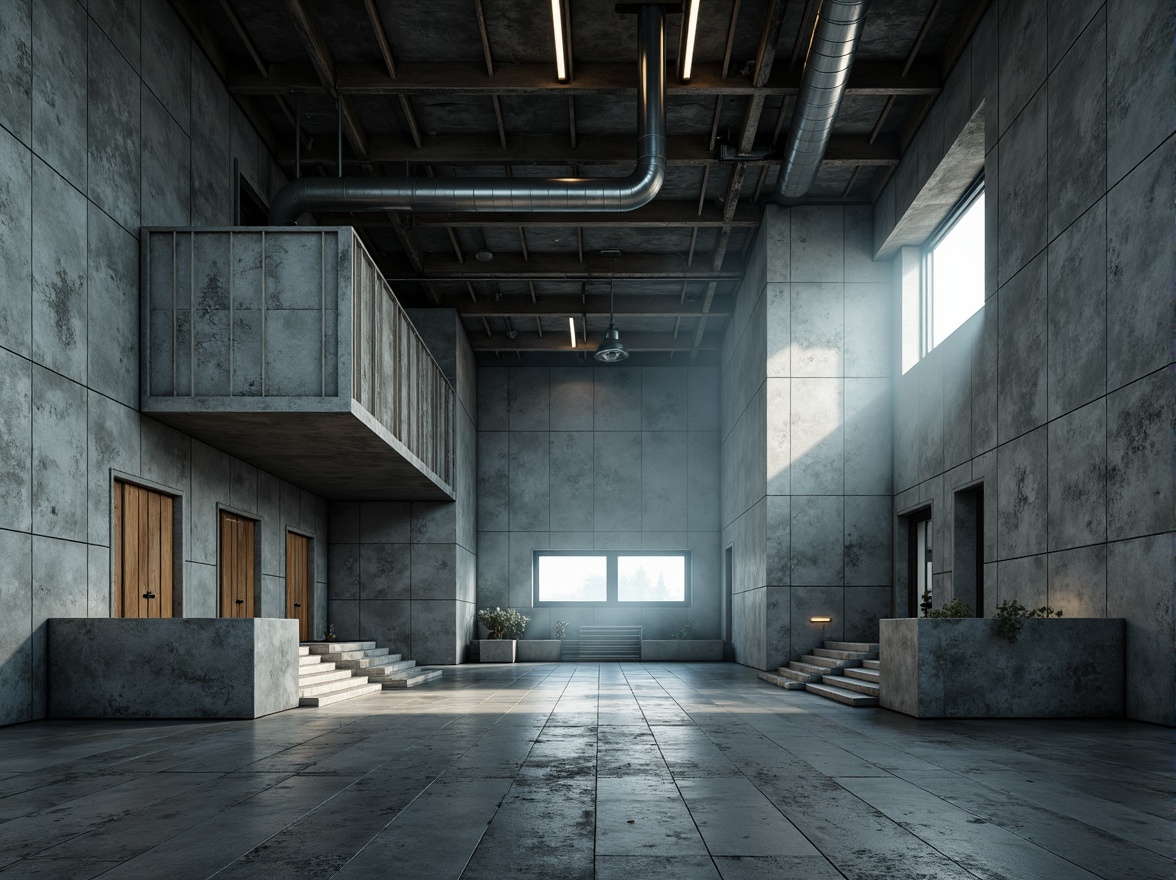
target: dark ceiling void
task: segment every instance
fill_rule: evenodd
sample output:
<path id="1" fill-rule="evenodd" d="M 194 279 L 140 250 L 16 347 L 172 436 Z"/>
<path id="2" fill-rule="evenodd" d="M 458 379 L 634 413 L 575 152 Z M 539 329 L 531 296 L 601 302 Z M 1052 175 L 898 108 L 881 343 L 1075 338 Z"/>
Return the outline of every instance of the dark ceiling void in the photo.
<path id="1" fill-rule="evenodd" d="M 409 305 L 457 308 L 479 357 L 506 360 L 590 356 L 609 325 L 609 290 L 615 294 L 616 321 L 633 362 L 710 358 L 719 345 L 764 205 L 773 195 L 820 0 L 701 0 L 692 74 L 688 84 L 676 77 L 681 14 L 666 16 L 668 159 L 664 185 L 652 203 L 632 212 L 615 214 L 323 213 L 319 223 L 355 225 L 400 298 Z M 224 0 L 171 2 L 287 175 L 336 176 L 342 135 L 342 173 L 359 177 L 604 177 L 630 174 L 635 149 L 637 20 L 602 0 L 570 0 L 564 21 L 570 77 L 558 80 L 549 4 L 511 0 Z M 827 151 L 804 203 L 870 204 L 889 179 L 990 0 L 873 0 Z M 570 348 L 569 317 L 578 329 L 576 350 Z"/>

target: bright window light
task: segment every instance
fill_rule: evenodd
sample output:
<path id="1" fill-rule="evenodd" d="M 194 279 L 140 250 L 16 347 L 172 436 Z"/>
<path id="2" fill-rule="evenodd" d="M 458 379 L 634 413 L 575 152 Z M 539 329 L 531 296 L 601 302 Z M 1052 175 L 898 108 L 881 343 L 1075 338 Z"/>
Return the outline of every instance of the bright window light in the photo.
<path id="1" fill-rule="evenodd" d="M 685 559 L 681 556 L 619 556 L 618 561 L 618 602 L 644 602 L 665 601 L 680 602 L 685 600 Z"/>
<path id="2" fill-rule="evenodd" d="M 562 17 L 561 0 L 551 0 L 551 4 L 557 72 L 557 77 L 560 82 L 567 80 L 564 37 L 564 27 Z"/>
<path id="3" fill-rule="evenodd" d="M 536 604 L 640 605 L 669 605 L 688 606 L 690 602 L 690 551 L 535 550 L 534 555 L 534 597 Z"/>
<path id="4" fill-rule="evenodd" d="M 605 556 L 544 555 L 538 557 L 537 572 L 538 600 L 548 602 L 604 602 L 607 597 L 607 560 Z"/>
<path id="5" fill-rule="evenodd" d="M 935 237 L 926 253 L 924 275 L 924 354 L 937 346 L 983 306 L 985 282 L 984 193 L 982 188 L 971 190 L 947 227 Z"/>

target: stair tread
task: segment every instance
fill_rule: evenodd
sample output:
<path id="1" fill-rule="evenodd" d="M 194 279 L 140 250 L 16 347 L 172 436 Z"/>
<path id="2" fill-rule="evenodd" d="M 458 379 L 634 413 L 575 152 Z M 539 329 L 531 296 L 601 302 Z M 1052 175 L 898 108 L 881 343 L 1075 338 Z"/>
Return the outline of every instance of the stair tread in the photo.
<path id="1" fill-rule="evenodd" d="M 847 677 L 864 681 L 876 683 L 880 681 L 880 671 L 875 669 L 857 668 L 848 668 L 843 672 Z"/>
<path id="2" fill-rule="evenodd" d="M 335 652 L 369 649 L 374 648 L 377 644 L 373 641 L 331 641 L 329 642 L 321 642 L 305 643 L 309 648 L 311 654 L 323 654 Z"/>
<path id="3" fill-rule="evenodd" d="M 828 675 L 823 677 L 821 683 L 870 696 L 878 696 L 879 690 L 878 684 L 842 676 Z"/>
<path id="4" fill-rule="evenodd" d="M 877 659 L 872 660 L 864 660 L 862 663 L 863 667 L 867 669 L 877 670 L 881 670 L 881 661 Z"/>
<path id="5" fill-rule="evenodd" d="M 788 679 L 799 682 L 804 682 L 812 680 L 819 680 L 821 673 L 813 673 L 785 667 L 780 667 L 775 674 Z"/>
<path id="6" fill-rule="evenodd" d="M 829 669 L 841 669 L 847 666 L 860 666 L 862 661 L 858 659 L 837 659 L 813 655 L 802 655 L 802 662 L 814 666 L 820 666 Z"/>
<path id="7" fill-rule="evenodd" d="M 813 655 L 834 659 L 843 659 L 847 660 L 854 659 L 858 660 L 873 659 L 876 655 L 871 652 L 848 651 L 844 650 L 824 648 L 815 648 L 812 652 Z"/>
<path id="8" fill-rule="evenodd" d="M 838 641 L 826 641 L 822 644 L 827 648 L 836 650 L 859 651 L 877 653 L 879 649 L 879 643 L 846 642 Z"/>
<path id="9" fill-rule="evenodd" d="M 763 680 L 782 688 L 793 690 L 803 690 L 805 685 L 804 682 L 799 681 L 781 676 L 775 673 L 764 671 L 758 673 L 759 679 Z"/>
<path id="10" fill-rule="evenodd" d="M 300 706 L 317 707 L 327 705 L 382 690 L 381 685 L 365 683 L 346 689 L 323 694 L 300 697 Z"/>
<path id="11" fill-rule="evenodd" d="M 789 668 L 795 671 L 811 674 L 825 674 L 829 671 L 828 667 L 805 663 L 801 661 L 790 661 Z"/>
<path id="12" fill-rule="evenodd" d="M 327 681 L 339 680 L 342 681 L 350 680 L 353 676 L 350 670 L 329 669 L 325 669 L 320 672 L 316 670 L 313 674 L 309 673 L 301 674 L 298 679 L 300 687 L 311 684 L 318 684 Z"/>
<path id="13" fill-rule="evenodd" d="M 426 669 L 418 667 L 403 674 L 392 676 L 381 682 L 381 686 L 386 689 L 394 689 L 410 687 L 443 677 L 443 671 L 439 669 Z"/>
<path id="14" fill-rule="evenodd" d="M 878 706 L 878 700 L 877 696 L 869 696 L 832 685 L 820 683 L 810 683 L 805 686 L 807 691 L 853 707 Z"/>

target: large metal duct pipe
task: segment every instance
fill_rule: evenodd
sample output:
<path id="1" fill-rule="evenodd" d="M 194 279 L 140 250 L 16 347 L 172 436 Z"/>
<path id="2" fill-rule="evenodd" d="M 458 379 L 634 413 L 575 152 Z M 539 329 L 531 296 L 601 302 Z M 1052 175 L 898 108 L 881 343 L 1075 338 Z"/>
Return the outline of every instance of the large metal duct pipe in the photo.
<path id="1" fill-rule="evenodd" d="M 270 225 L 288 225 L 305 212 L 322 211 L 370 212 L 397 211 L 534 212 L 616 212 L 636 209 L 650 202 L 662 187 L 666 173 L 664 11 L 659 6 L 645 6 L 639 11 L 638 40 L 638 161 L 635 170 L 625 178 L 572 178 L 540 179 L 490 178 L 301 178 L 286 185 L 276 196 L 269 212 Z"/>
<path id="2" fill-rule="evenodd" d="M 784 157 L 776 188 L 777 198 L 798 198 L 808 192 L 815 179 L 828 144 L 844 92 L 869 5 L 869 0 L 823 0 L 806 60 L 784 151 Z"/>

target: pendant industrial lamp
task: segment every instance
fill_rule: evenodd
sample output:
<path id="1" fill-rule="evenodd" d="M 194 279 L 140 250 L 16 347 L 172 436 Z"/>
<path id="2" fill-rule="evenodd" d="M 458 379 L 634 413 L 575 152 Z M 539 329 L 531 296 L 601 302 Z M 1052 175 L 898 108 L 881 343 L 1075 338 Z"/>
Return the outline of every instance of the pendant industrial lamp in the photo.
<path id="1" fill-rule="evenodd" d="M 619 334 L 614 325 L 614 293 L 610 283 L 610 322 L 604 338 L 594 353 L 594 358 L 598 361 L 609 363 L 619 362 L 627 358 L 629 353 L 619 338 Z"/>

